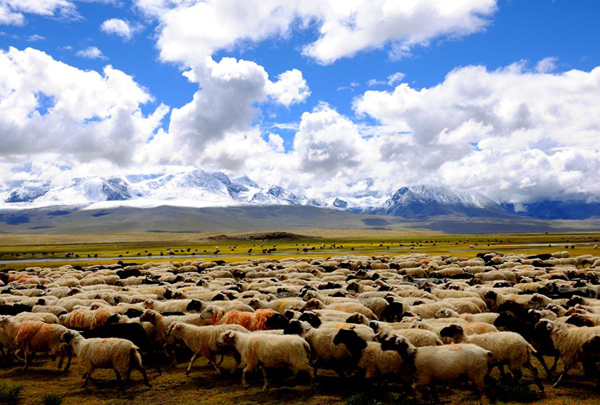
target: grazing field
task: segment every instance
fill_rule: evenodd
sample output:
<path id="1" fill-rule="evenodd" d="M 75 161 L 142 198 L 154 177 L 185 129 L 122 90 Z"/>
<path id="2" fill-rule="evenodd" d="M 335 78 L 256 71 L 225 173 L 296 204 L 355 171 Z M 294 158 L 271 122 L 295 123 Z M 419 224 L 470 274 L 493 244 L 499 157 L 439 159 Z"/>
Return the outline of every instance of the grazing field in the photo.
<path id="1" fill-rule="evenodd" d="M 268 239 L 279 232 L 252 234 L 193 234 L 183 233 L 83 235 L 0 235 L 0 268 L 23 268 L 33 263 L 40 265 L 47 263 L 56 266 L 66 263 L 81 265 L 109 263 L 118 260 L 140 263 L 199 257 L 234 262 L 265 257 L 276 259 L 301 256 L 366 255 L 424 253 L 433 255 L 444 254 L 471 258 L 480 252 L 491 251 L 534 254 L 541 252 L 550 253 L 567 249 L 575 255 L 590 254 L 598 251 L 593 248 L 600 243 L 600 233 L 563 233 L 475 235 L 456 235 L 434 234 L 413 231 L 407 232 L 385 231 L 307 230 L 300 235 L 291 233 L 289 239 Z M 265 239 L 249 240 L 248 236 L 260 238 L 262 234 Z"/>
<path id="2" fill-rule="evenodd" d="M 248 374 L 249 388 L 241 387 L 242 367 L 230 373 L 236 365 L 230 356 L 224 357 L 221 374 L 201 355 L 187 376 L 185 371 L 192 353 L 184 342 L 166 344 L 174 349 L 178 365 L 172 366 L 168 355 L 162 351 L 161 327 L 146 322 L 152 310 L 180 321 L 204 326 L 223 323 L 230 305 L 250 306 L 246 313 L 271 305 L 285 318 L 285 331 L 305 312 L 312 312 L 328 325 L 315 328 L 351 329 L 358 327 L 347 323 L 357 310 L 362 314 L 351 321 L 374 331 L 364 339 L 382 341 L 391 337 L 388 327 L 434 330 L 442 340 L 439 324 L 468 326 L 477 314 L 508 314 L 531 329 L 541 321 L 528 310 L 538 311 L 542 318 L 565 324 L 574 314 L 597 323 L 600 266 L 599 233 L 565 234 L 432 235 L 385 232 L 351 235 L 346 231 L 307 231 L 302 234 L 276 233 L 219 235 L 211 234 L 151 234 L 52 236 L 0 235 L 1 291 L 0 342 L 6 355 L 13 341 L 22 350 L 33 337 L 9 339 L 5 319 L 34 316 L 81 331 L 91 328 L 80 317 L 60 318 L 50 314 L 90 313 L 98 329 L 107 323 L 140 323 L 155 345 L 153 354 L 141 353 L 152 387 L 145 386 L 138 371 L 133 370 L 131 383 L 123 390 L 116 384 L 113 370 L 95 370 L 95 381 L 82 388 L 83 358 L 74 357 L 70 372 L 59 370 L 41 348 L 26 372 L 21 361 L 2 356 L 0 367 L 0 403 L 11 403 L 10 389 L 20 384 L 20 403 L 107 404 L 393 404 L 430 404 L 426 390 L 418 398 L 407 394 L 398 373 L 387 376 L 388 384 L 379 379 L 369 380 L 360 371 L 341 380 L 333 369 L 320 363 L 316 385 L 310 388 L 308 375 L 301 372 L 296 380 L 287 381 L 291 374 L 286 368 L 267 370 L 272 389 L 262 392 L 263 376 L 258 369 Z M 549 380 L 539 359 L 531 358 L 542 379 L 545 393 L 541 393 L 528 369 L 519 383 L 502 379 L 497 368 L 491 374 L 494 382 L 487 382 L 486 393 L 499 403 L 566 404 L 600 404 L 597 362 L 599 352 L 578 352 L 577 362 L 557 388 L 551 386 L 564 368 L 564 355 Z M 467 380 L 438 384 L 437 391 L 442 404 L 477 404 L 480 398 Z M 541 352 L 559 347 L 537 337 L 530 341 Z M 592 370 L 585 373 L 579 362 L 587 357 L 594 359 Z M 357 369 L 349 353 L 341 360 L 352 373 Z M 102 311 L 119 316 L 111 321 L 99 316 Z M 161 375 L 154 368 L 155 359 L 161 358 Z M 437 306 L 451 310 L 449 315 L 439 314 Z M 173 315 L 182 304 L 185 317 Z M 554 358 L 546 354 L 544 361 L 551 367 Z M 366 297 L 378 297 L 381 301 L 374 305 Z M 382 303 L 394 312 L 374 308 Z M 196 299 L 202 307 L 188 306 Z M 495 328 L 493 318 L 486 328 Z M 380 327 L 369 321 L 380 319 Z M 459 297 L 469 302 L 451 301 Z M 585 297 L 572 302 L 573 296 Z M 319 353 L 311 344 L 311 353 Z"/>

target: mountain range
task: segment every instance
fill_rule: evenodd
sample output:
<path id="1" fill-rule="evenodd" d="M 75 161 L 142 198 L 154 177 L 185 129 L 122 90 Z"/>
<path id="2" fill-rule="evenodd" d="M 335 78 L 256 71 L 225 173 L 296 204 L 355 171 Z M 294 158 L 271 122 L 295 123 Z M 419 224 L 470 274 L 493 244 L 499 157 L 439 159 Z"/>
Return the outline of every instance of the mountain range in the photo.
<path id="1" fill-rule="evenodd" d="M 148 175 L 134 175 L 123 177 L 91 177 L 74 179 L 64 185 L 54 186 L 49 183 L 33 185 L 22 185 L 0 191 L 0 209 L 22 210 L 57 206 L 82 208 L 88 210 L 99 210 L 119 207 L 146 208 L 165 206 L 202 208 L 212 207 L 259 206 L 279 206 L 284 205 L 317 207 L 356 213 L 400 217 L 413 220 L 425 220 L 433 218 L 440 220 L 454 220 L 464 218 L 484 218 L 515 219 L 522 216 L 544 219 L 585 219 L 600 216 L 600 203 L 588 202 L 583 200 L 563 201 L 544 201 L 516 206 L 512 204 L 500 204 L 478 193 L 454 190 L 444 186 L 419 185 L 402 187 L 391 195 L 381 197 L 365 196 L 340 196 L 327 199 L 310 198 L 290 191 L 278 185 L 261 186 L 247 176 L 232 178 L 223 173 L 194 170 L 177 173 Z"/>

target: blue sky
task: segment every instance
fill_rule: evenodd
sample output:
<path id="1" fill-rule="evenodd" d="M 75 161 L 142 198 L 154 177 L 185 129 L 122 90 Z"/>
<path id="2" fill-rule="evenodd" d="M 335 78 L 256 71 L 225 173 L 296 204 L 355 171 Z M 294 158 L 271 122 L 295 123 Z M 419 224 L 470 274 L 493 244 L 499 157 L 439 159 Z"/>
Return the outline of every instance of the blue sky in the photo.
<path id="1" fill-rule="evenodd" d="M 164 55 L 176 46 L 196 48 L 191 38 L 212 38 L 215 28 L 169 18 L 181 9 L 197 7 L 196 0 L 75 1 L 51 0 L 70 4 L 68 13 L 58 6 L 49 14 L 18 9 L 14 0 L 0 0 L 0 7 L 23 16 L 23 23 L 0 23 L 0 48 L 6 53 L 11 46 L 20 51 L 30 47 L 79 70 L 101 72 L 107 64 L 131 77 L 136 87 L 144 90 L 154 100 L 130 100 L 146 119 L 163 106 L 167 107 L 158 123 L 139 136 L 147 144 L 160 137 L 165 141 L 144 151 L 146 163 L 150 159 L 168 167 L 192 167 L 247 173 L 267 182 L 281 181 L 290 188 L 301 190 L 311 189 L 315 195 L 346 190 L 366 179 L 378 177 L 362 166 L 365 159 L 354 152 L 371 148 L 378 151 L 374 160 L 387 175 L 374 182 L 372 193 L 386 193 L 404 184 L 422 180 L 478 190 L 501 200 L 485 182 L 472 179 L 468 173 L 474 166 L 483 171 L 492 169 L 481 165 L 487 159 L 500 159 L 506 148 L 493 148 L 490 138 L 509 139 L 514 151 L 535 162 L 530 181 L 523 182 L 523 167 L 515 167 L 514 178 L 485 179 L 506 191 L 506 200 L 519 202 L 545 198 L 566 198 L 572 195 L 598 196 L 598 188 L 581 186 L 597 169 L 597 155 L 581 157 L 588 152 L 596 134 L 578 127 L 566 131 L 578 140 L 564 143 L 564 132 L 548 129 L 562 123 L 531 113 L 544 108 L 526 94 L 509 115 L 526 109 L 528 133 L 516 133 L 524 127 L 513 128 L 517 115 L 506 118 L 501 100 L 495 118 L 480 119 L 480 115 L 467 114 L 463 121 L 454 122 L 452 117 L 441 123 L 415 122 L 415 117 L 429 113 L 422 103 L 431 102 L 428 94 L 439 92 L 441 98 L 455 98 L 459 104 L 469 100 L 469 93 L 451 95 L 454 84 L 444 82 L 448 73 L 459 70 L 458 81 L 470 82 L 468 73 L 460 69 L 472 65 L 486 70 L 479 79 L 491 90 L 496 79 L 516 88 L 532 74 L 548 97 L 560 97 L 563 85 L 575 90 L 568 96 L 578 98 L 578 83 L 556 84 L 552 79 L 574 70 L 590 74 L 600 63 L 597 41 L 600 36 L 600 2 L 577 0 L 463 0 L 465 12 L 441 23 L 431 11 L 418 18 L 398 14 L 398 22 L 408 27 L 398 31 L 365 27 L 369 34 L 335 38 L 339 47 L 352 47 L 352 42 L 375 41 L 376 45 L 359 47 L 358 52 L 342 50 L 332 59 L 305 51 L 307 46 L 327 37 L 322 31 L 325 22 L 347 18 L 344 11 L 323 11 L 289 10 L 291 17 L 268 17 L 246 31 L 222 34 L 206 51 Z M 208 57 L 218 65 L 226 56 L 254 63 L 253 69 L 264 70 L 273 84 L 281 73 L 298 70 L 311 96 L 296 96 L 284 103 L 265 86 L 264 94 L 239 96 L 240 104 L 226 111 L 232 100 L 239 100 L 221 86 L 212 94 L 208 77 L 191 82 L 181 74 L 191 70 L 201 75 L 214 72 L 202 58 Z M 130 155 L 112 159 L 114 152 L 108 147 L 105 154 L 83 154 L 70 144 L 66 151 L 50 151 L 73 167 L 82 164 L 90 171 L 105 169 L 119 174 L 141 165 Z M 268 159 L 285 161 L 296 169 L 286 172 L 276 164 L 245 163 L 250 159 L 241 152 L 231 153 L 228 142 L 243 144 L 232 139 L 239 135 L 255 146 L 258 138 L 248 141 L 250 132 L 272 147 L 256 154 L 276 153 Z M 47 153 L 19 147 L 0 156 L 5 169 L 21 154 L 50 166 L 52 158 Z M 123 19 L 134 33 L 130 39 L 101 31 L 100 26 L 109 19 Z M 174 144 L 211 151 L 207 157 L 182 156 L 174 160 L 165 156 L 165 152 L 175 153 Z M 54 97 L 39 89 L 35 109 L 44 116 L 51 115 Z M 203 115 L 208 106 L 192 102 L 195 93 L 211 106 L 223 104 L 225 111 L 217 111 L 218 124 Z M 225 0 L 230 5 L 219 8 L 209 1 L 219 19 L 239 18 L 219 14 L 235 10 L 235 0 Z M 408 156 L 427 159 L 416 168 L 392 163 Z M 555 181 L 534 173 L 551 167 L 561 179 Z M 312 129 L 311 119 L 325 126 L 310 133 L 297 129 L 301 122 Z M 103 54 L 97 58 L 82 57 L 80 51 L 95 47 Z M 589 165 L 572 171 L 569 161 L 589 158 Z M 447 112 L 458 106 L 446 101 L 433 109 Z M 478 135 L 463 135 L 469 123 L 477 124 Z M 292 28 L 252 32 L 279 23 Z M 357 15 L 372 6 L 356 0 Z M 405 45 L 406 53 L 396 58 L 391 50 Z M 408 87 L 410 94 L 395 94 L 396 85 Z M 327 170 L 332 182 L 315 183 Z M 89 138 L 74 136 L 69 142 L 90 143 Z M 552 163 L 552 155 L 569 152 L 556 164 Z M 388 85 L 387 78 L 399 72 L 402 78 Z M 278 137 L 269 142 L 269 134 L 280 135 L 284 149 L 278 147 Z M 402 147 L 403 152 L 392 156 L 383 152 Z M 33 174 L 27 181 L 50 180 Z M 585 125 L 598 131 L 596 119 Z M 352 135 L 338 135 L 335 128 L 341 128 Z M 276 128 L 273 124 L 289 124 L 291 129 Z M 167 34 L 172 25 L 180 31 L 174 35 Z M 443 138 L 454 130 L 451 144 Z M 292 7 L 292 2 L 281 2 L 280 8 Z M 378 140 L 363 145 L 375 133 Z M 18 135 L 6 135 L 16 145 Z M 96 116 L 107 116 L 115 113 L 98 112 Z M 183 116 L 172 120 L 176 110 Z M 503 96 L 502 88 L 493 90 Z M 599 96 L 592 87 L 591 96 Z M 580 99 L 589 100 L 587 92 Z M 507 72 L 512 65 L 517 71 Z"/>

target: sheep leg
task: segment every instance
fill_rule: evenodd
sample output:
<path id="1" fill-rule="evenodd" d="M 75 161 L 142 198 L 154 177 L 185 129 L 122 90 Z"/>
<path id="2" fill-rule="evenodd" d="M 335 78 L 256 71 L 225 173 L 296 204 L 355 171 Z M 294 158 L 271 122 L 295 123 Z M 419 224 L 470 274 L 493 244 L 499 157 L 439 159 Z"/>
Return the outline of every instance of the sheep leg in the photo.
<path id="1" fill-rule="evenodd" d="M 431 383 L 429 387 L 430 387 L 430 392 L 432 396 L 434 403 L 436 404 L 440 403 L 437 391 L 434 383 Z"/>
<path id="2" fill-rule="evenodd" d="M 191 368 L 196 359 L 198 358 L 199 354 L 200 353 L 194 353 L 193 357 L 192 357 L 186 370 L 186 375 L 189 375 L 191 371 Z M 216 367 L 218 372 L 218 369 L 215 365 L 215 369 Z M 209 360 L 210 362 L 210 359 Z M 211 363 L 212 365 L 212 362 Z"/>
<path id="3" fill-rule="evenodd" d="M 234 373 L 238 368 L 241 362 L 241 356 L 236 350 L 232 355 L 236 363 L 234 367 L 231 372 L 232 373 Z M 222 361 L 224 356 L 222 354 L 221 361 Z"/>
<path id="4" fill-rule="evenodd" d="M 265 391 L 266 391 L 270 388 L 269 387 L 267 376 L 267 372 L 265 367 L 263 366 L 261 366 L 262 371 L 264 380 L 264 385 L 262 390 Z"/>
<path id="5" fill-rule="evenodd" d="M 61 355 L 59 359 L 57 367 L 59 371 L 61 369 L 64 362 L 64 353 L 61 353 Z"/>
<path id="6" fill-rule="evenodd" d="M 253 371 L 255 367 L 255 366 L 249 364 L 248 363 L 244 369 L 243 368 L 242 375 L 242 384 L 244 388 L 247 388 L 249 386 L 246 381 L 246 373 L 249 371 Z"/>
<path id="7" fill-rule="evenodd" d="M 30 364 L 31 360 L 31 353 L 29 353 L 29 349 L 26 347 L 24 351 L 24 362 L 25 360 L 24 370 L 27 370 Z"/>
<path id="8" fill-rule="evenodd" d="M 552 372 L 548 367 L 546 363 L 543 355 L 538 352 L 534 353 L 533 354 L 543 367 L 547 377 L 549 380 L 552 378 Z"/>
<path id="9" fill-rule="evenodd" d="M 527 368 L 532 374 L 534 378 L 534 380 L 536 384 L 542 393 L 544 392 L 544 387 L 539 377 L 538 371 L 537 368 L 533 366 L 529 360 L 527 362 L 522 365 Z"/>
<path id="10" fill-rule="evenodd" d="M 563 378 L 568 372 L 568 368 L 565 364 L 565 367 L 563 371 L 560 375 L 556 382 L 553 384 L 553 388 L 556 388 Z"/>
<path id="11" fill-rule="evenodd" d="M 72 351 L 70 347 L 68 347 L 67 350 L 67 363 L 64 370 L 65 372 L 69 372 L 70 367 L 72 358 Z"/>
<path id="12" fill-rule="evenodd" d="M 498 367 L 500 374 L 501 380 L 502 382 L 506 382 L 507 380 L 507 376 L 504 369 L 504 365 L 502 364 L 497 364 L 496 366 Z M 489 370 L 488 373 L 493 369 L 493 365 Z"/>
<path id="13" fill-rule="evenodd" d="M 561 354 L 556 354 L 554 357 L 554 363 L 550 370 L 551 374 L 552 372 L 553 374 L 556 369 L 557 365 L 560 355 Z"/>
<path id="14" fill-rule="evenodd" d="M 224 359 L 224 354 L 219 355 L 221 356 L 219 361 L 215 363 L 218 365 L 216 366 L 220 366 Z"/>
<path id="15" fill-rule="evenodd" d="M 91 376 L 94 370 L 94 368 L 92 365 L 87 372 L 83 375 L 85 379 L 84 384 L 83 382 L 82 388 L 85 388 L 89 380 L 94 381 Z"/>
<path id="16" fill-rule="evenodd" d="M 138 370 L 142 374 L 145 386 L 151 387 L 151 383 L 150 385 L 144 366 L 136 361 L 135 362 L 131 362 L 126 376 L 126 382 L 129 382 L 131 373 L 134 368 Z"/>

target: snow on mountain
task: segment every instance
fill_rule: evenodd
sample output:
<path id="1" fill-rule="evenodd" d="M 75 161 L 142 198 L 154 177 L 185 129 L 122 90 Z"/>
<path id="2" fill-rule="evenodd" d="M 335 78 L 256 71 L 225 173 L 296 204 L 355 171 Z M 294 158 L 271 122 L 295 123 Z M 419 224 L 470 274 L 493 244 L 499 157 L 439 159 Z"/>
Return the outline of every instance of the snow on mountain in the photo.
<path id="1" fill-rule="evenodd" d="M 317 199 L 309 199 L 304 196 L 299 196 L 279 186 L 272 186 L 266 191 L 262 191 L 254 194 L 250 202 L 265 205 L 300 205 L 323 206 L 323 202 Z"/>
<path id="2" fill-rule="evenodd" d="M 37 186 L 25 186 L 19 187 L 9 192 L 5 192 L 8 194 L 4 199 L 7 203 L 27 203 L 31 202 L 47 193 L 50 189 L 50 186 L 47 184 Z"/>
<path id="3" fill-rule="evenodd" d="M 104 209 L 124 206 L 147 208 L 165 205 L 188 207 L 223 207 L 239 205 L 305 205 L 354 212 L 396 216 L 415 219 L 423 219 L 431 217 L 461 218 L 480 217 L 512 217 L 519 215 L 548 219 L 577 219 L 600 216 L 600 204 L 581 201 L 562 202 L 558 201 L 543 201 L 538 203 L 522 204 L 518 207 L 508 204 L 500 205 L 481 194 L 455 190 L 442 186 L 416 185 L 399 188 L 393 195 L 381 196 L 370 194 L 343 195 L 322 200 L 309 198 L 276 185 L 265 187 L 258 184 L 247 176 L 232 178 L 222 172 L 208 172 L 201 169 L 174 173 L 158 174 L 129 175 L 125 177 L 100 177 L 76 178 L 66 185 L 53 186 L 49 184 L 31 185 L 18 184 L 0 189 L 0 208 L 24 209 L 51 206 L 78 206 L 87 209 Z"/>
<path id="4" fill-rule="evenodd" d="M 374 206 L 364 211 L 370 213 L 422 219 L 428 217 L 438 216 L 467 217 L 486 217 L 511 216 L 512 214 L 490 199 L 478 193 L 474 193 L 454 190 L 441 186 L 415 185 L 417 186 L 402 187 L 380 206 Z"/>

